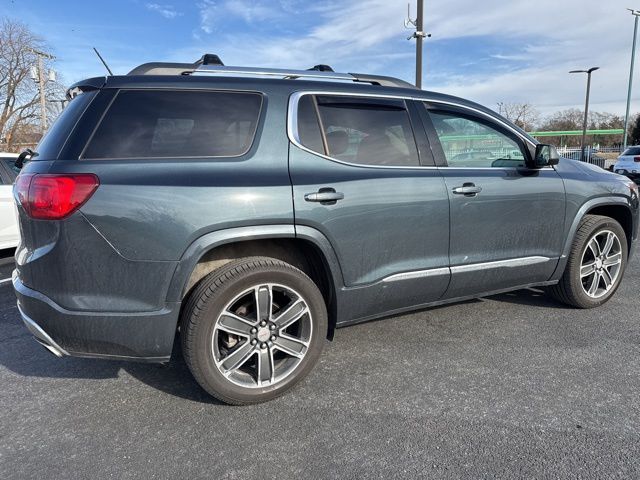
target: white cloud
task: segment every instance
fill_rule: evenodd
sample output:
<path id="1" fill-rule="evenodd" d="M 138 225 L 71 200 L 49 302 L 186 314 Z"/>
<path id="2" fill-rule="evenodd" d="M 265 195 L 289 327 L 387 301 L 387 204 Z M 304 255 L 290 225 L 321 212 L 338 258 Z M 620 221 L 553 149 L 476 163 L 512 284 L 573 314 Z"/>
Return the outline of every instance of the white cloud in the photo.
<path id="1" fill-rule="evenodd" d="M 354 55 L 372 56 L 372 47 L 379 47 L 387 40 L 407 34 L 402 24 L 405 11 L 396 4 L 385 0 L 364 0 L 357 2 L 302 2 L 298 0 L 280 0 L 277 6 L 258 1 L 232 0 L 220 3 L 209 0 L 204 0 L 199 4 L 200 14 L 200 27 L 206 33 L 213 33 L 223 21 L 233 18 L 240 19 L 250 25 L 259 22 L 279 20 L 285 22 L 296 22 L 297 15 L 313 16 L 315 26 L 300 34 L 282 33 L 275 31 L 268 38 L 252 36 L 251 29 L 221 37 L 217 34 L 216 39 L 226 60 L 235 64 L 287 67 L 311 65 L 316 63 L 347 64 Z M 181 55 L 203 47 L 198 45 L 175 53 Z M 388 48 L 382 53 L 391 53 Z"/>
<path id="2" fill-rule="evenodd" d="M 605 2 L 598 0 L 513 0 L 509 3 L 502 0 L 433 0 L 425 5 L 425 30 L 434 36 L 425 42 L 425 88 L 463 96 L 492 107 L 498 102 L 530 102 L 544 112 L 571 107 L 583 108 L 585 76 L 567 74 L 569 70 L 600 66 L 593 76 L 591 101 L 593 109 L 624 113 L 633 20 L 620 0 Z M 288 0 L 199 0 L 200 28 L 193 36 L 194 45 L 181 47 L 170 54 L 174 60 L 197 59 L 205 51 L 218 52 L 227 64 L 301 68 L 324 62 L 341 71 L 365 71 L 399 76 L 412 81 L 414 42 L 403 41 L 411 33 L 402 26 L 406 13 L 406 0 L 340 0 L 322 1 Z M 492 46 L 472 59 L 456 60 L 454 56 L 432 56 L 450 42 L 475 44 L 476 40 L 489 39 Z M 640 110 L 640 83 L 636 82 L 632 111 Z M 232 22 L 238 23 L 231 32 L 226 26 Z"/>
<path id="3" fill-rule="evenodd" d="M 177 11 L 173 5 L 152 3 L 146 3 L 145 6 L 148 10 L 155 12 L 168 19 L 173 19 L 177 17 L 182 15 L 182 13 Z"/>
<path id="4" fill-rule="evenodd" d="M 492 107 L 499 101 L 529 101 L 545 113 L 559 108 L 582 107 L 586 83 L 584 76 L 568 75 L 569 70 L 600 66 L 601 70 L 593 74 L 591 108 L 623 113 L 624 108 L 632 32 L 632 18 L 622 6 L 596 0 L 549 0 L 504 2 L 495 0 L 486 0 L 480 5 L 475 1 L 464 0 L 456 2 L 440 2 L 432 6 L 426 28 L 434 34 L 434 41 L 473 36 L 499 36 L 505 47 L 500 53 L 487 55 L 496 60 L 503 60 L 508 69 L 477 74 L 470 68 L 468 74 L 463 75 L 453 66 L 431 64 L 425 80 L 426 87 L 473 99 Z"/>

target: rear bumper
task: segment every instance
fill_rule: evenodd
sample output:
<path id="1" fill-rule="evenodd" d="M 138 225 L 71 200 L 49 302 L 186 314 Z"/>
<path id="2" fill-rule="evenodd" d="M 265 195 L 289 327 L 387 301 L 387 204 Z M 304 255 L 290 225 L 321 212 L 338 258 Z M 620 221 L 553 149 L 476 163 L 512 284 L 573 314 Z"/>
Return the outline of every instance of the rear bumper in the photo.
<path id="1" fill-rule="evenodd" d="M 25 286 L 14 271 L 12 279 L 14 288 L 18 301 L 19 312 L 25 325 L 34 336 L 36 340 L 57 356 L 74 356 L 157 362 L 166 362 L 170 359 L 179 313 L 180 303 L 168 304 L 162 310 L 151 312 L 106 312 L 72 311 L 63 308 L 44 295 Z"/>
<path id="2" fill-rule="evenodd" d="M 614 165 L 613 170 L 614 172 L 629 177 L 627 178 L 635 179 L 640 178 L 640 163 L 638 164 L 632 168 L 619 167 L 619 168 Z"/>

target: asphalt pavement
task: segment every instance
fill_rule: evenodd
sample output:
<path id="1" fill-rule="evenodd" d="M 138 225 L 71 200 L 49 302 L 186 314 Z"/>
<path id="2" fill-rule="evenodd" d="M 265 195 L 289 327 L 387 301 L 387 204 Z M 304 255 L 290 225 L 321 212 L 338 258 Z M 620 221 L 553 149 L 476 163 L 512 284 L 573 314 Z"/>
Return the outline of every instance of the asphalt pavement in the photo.
<path id="1" fill-rule="evenodd" d="M 636 255 L 616 296 L 600 309 L 586 311 L 567 308 L 532 289 L 428 310 L 337 330 L 334 342 L 328 342 L 319 364 L 302 384 L 285 396 L 263 405 L 236 408 L 217 403 L 203 392 L 189 374 L 178 349 L 168 366 L 54 357 L 35 342 L 20 322 L 10 284 L 0 285 L 0 479 L 193 478 L 225 479 L 284 478 L 640 478 L 640 262 Z M 0 278 L 8 277 L 12 265 L 0 266 Z"/>

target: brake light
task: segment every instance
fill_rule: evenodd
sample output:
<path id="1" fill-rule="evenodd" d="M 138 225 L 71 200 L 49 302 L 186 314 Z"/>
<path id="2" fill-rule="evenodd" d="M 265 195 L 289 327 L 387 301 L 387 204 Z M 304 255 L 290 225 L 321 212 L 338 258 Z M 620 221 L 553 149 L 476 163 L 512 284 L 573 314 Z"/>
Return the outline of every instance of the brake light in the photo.
<path id="1" fill-rule="evenodd" d="M 16 178 L 15 189 L 15 195 L 17 200 L 28 215 L 34 219 L 57 220 L 66 218 L 83 205 L 91 196 L 99 186 L 99 178 L 93 174 L 21 174 Z"/>
<path id="2" fill-rule="evenodd" d="M 634 162 L 640 162 L 640 156 L 634 156 Z"/>

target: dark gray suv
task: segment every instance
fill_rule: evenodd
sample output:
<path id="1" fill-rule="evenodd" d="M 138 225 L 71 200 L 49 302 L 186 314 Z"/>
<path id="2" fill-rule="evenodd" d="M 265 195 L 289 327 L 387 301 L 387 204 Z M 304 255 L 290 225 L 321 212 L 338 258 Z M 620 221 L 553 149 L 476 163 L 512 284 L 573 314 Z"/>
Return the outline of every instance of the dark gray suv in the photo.
<path id="1" fill-rule="evenodd" d="M 225 67 L 213 55 L 193 64 L 144 64 L 127 75 L 92 78 L 74 85 L 68 93 L 72 100 L 19 175 L 15 188 L 22 238 L 13 279 L 21 317 L 39 342 L 57 355 L 168 362 L 178 332 L 186 362 L 203 389 L 227 403 L 244 404 L 265 401 L 285 392 L 308 373 L 337 327 L 425 307 L 532 286 L 546 287 L 558 300 L 582 309 L 599 306 L 610 298 L 619 286 L 638 231 L 638 188 L 632 181 L 588 164 L 559 158 L 552 146 L 540 144 L 495 112 L 460 98 L 418 90 L 403 81 L 387 77 L 336 73 L 324 65 L 301 71 Z"/>

